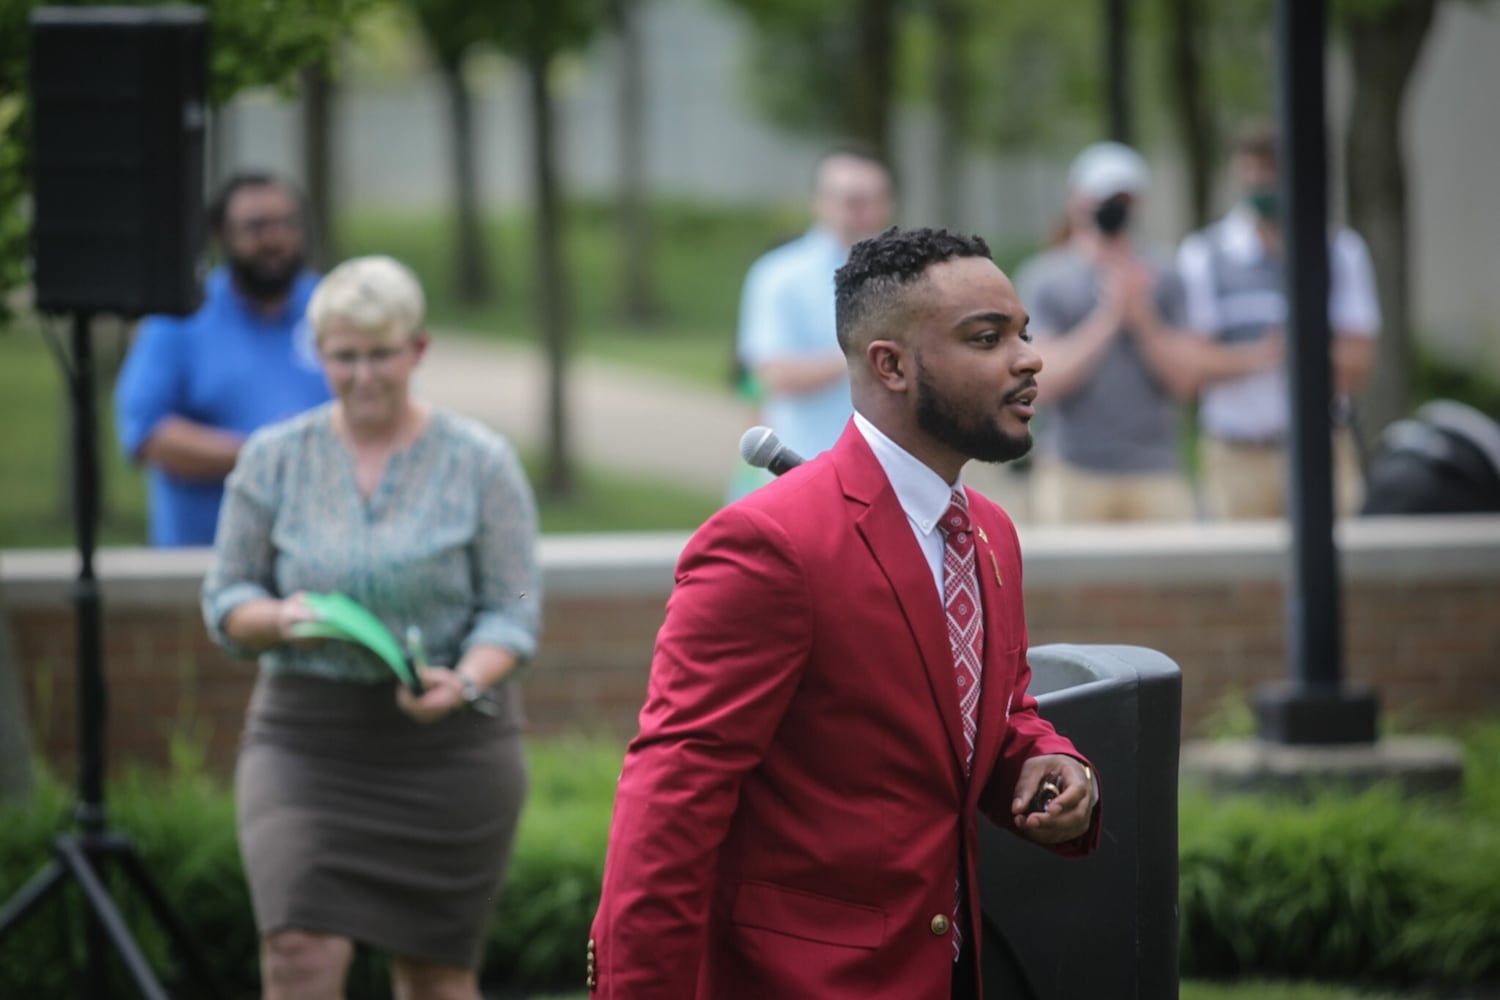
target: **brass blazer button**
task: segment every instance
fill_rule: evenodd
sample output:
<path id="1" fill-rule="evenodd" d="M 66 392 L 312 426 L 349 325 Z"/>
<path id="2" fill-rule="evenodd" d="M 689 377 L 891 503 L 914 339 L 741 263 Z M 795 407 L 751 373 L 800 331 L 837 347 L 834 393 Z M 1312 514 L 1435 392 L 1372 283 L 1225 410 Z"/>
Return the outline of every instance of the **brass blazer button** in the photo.
<path id="1" fill-rule="evenodd" d="M 947 934 L 949 932 L 951 924 L 948 916 L 943 914 L 938 914 L 932 917 L 930 924 L 930 928 L 932 933 L 939 936 Z"/>

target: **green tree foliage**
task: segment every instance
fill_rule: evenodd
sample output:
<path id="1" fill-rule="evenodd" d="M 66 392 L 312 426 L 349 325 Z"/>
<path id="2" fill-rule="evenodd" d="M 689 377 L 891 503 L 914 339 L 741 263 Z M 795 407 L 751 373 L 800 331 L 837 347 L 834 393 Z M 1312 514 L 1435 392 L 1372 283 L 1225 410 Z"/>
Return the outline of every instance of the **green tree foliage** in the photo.
<path id="1" fill-rule="evenodd" d="M 896 73 L 917 0 L 826 0 L 817 4 L 794 0 L 724 0 L 746 16 L 756 31 L 748 65 L 750 94 L 771 120 L 796 131 L 861 140 L 883 154 L 889 153 L 890 110 L 899 86 Z"/>
<path id="2" fill-rule="evenodd" d="M 210 100 L 218 106 L 244 89 L 259 86 L 289 86 L 303 66 L 327 62 L 338 39 L 359 16 L 381 0 L 282 0 L 273 6 L 262 0 L 201 0 L 197 5 L 208 8 L 210 28 Z M 27 86 L 30 11 L 44 4 L 35 0 L 0 0 L 0 296 L 26 281 L 29 180 Z M 108 6 L 151 6 L 126 0 L 109 0 Z M 0 298 L 0 321 L 5 316 Z"/>

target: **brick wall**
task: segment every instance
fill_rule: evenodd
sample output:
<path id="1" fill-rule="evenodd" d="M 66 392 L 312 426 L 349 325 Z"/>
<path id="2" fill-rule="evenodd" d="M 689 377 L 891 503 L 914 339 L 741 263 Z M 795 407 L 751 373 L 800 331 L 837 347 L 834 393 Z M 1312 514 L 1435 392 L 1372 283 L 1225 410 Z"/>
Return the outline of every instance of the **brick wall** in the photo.
<path id="1" fill-rule="evenodd" d="M 1024 538 L 1028 619 L 1032 642 L 1123 643 L 1159 648 L 1177 661 L 1184 673 L 1184 731 L 1191 735 L 1225 698 L 1286 677 L 1283 580 L 1287 563 L 1285 530 L 1278 524 L 1029 530 Z M 1376 685 L 1389 719 L 1403 725 L 1455 722 L 1500 712 L 1500 517 L 1353 521 L 1340 532 L 1347 677 Z M 204 745 L 214 768 L 229 770 L 255 667 L 228 659 L 205 639 L 195 600 L 208 553 L 121 550 L 101 553 L 98 570 L 104 586 L 104 654 L 111 699 L 108 744 L 111 765 L 128 760 L 162 763 L 174 733 Z M 532 729 L 540 735 L 584 731 L 629 736 L 642 699 L 654 635 L 662 616 L 681 536 L 578 536 L 543 540 L 546 592 L 544 649 L 523 687 Z M 12 632 L 35 742 L 64 769 L 76 752 L 73 620 L 69 599 L 74 559 L 66 552 L 0 552 L 0 608 Z"/>

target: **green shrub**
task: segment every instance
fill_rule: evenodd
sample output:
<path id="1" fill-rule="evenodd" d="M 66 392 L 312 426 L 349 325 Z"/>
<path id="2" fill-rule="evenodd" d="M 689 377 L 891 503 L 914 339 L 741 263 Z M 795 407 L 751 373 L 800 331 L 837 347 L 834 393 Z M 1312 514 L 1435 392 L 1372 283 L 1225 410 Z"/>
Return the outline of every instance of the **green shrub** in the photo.
<path id="1" fill-rule="evenodd" d="M 1500 975 L 1500 721 L 1466 732 L 1466 795 L 1462 806 L 1413 801 L 1385 789 L 1358 796 L 1330 795 L 1310 804 L 1249 797 L 1226 802 L 1185 795 L 1180 814 L 1182 968 L 1185 976 L 1303 978 L 1355 981 L 1460 983 Z M 583 739 L 532 743 L 532 782 L 505 888 L 497 907 L 481 976 L 487 984 L 564 992 L 583 982 L 585 942 L 597 903 L 614 786 L 624 745 Z M 257 987 L 255 931 L 235 840 L 232 795 L 225 783 L 205 773 L 196 755 L 178 750 L 171 775 L 131 774 L 110 785 L 113 826 L 131 835 L 156 879 L 233 995 L 252 996 Z M 79 905 L 40 912 L 0 946 L 0 997 L 64 996 L 80 958 Z M 50 837 L 67 826 L 72 790 L 45 779 L 31 806 L 0 808 L 0 897 L 7 898 L 47 860 Z M 167 983 L 181 983 L 182 972 L 132 892 L 118 891 L 119 900 L 153 966 Z M 363 953 L 351 978 L 350 998 L 387 995 L 384 964 Z"/>
<path id="2" fill-rule="evenodd" d="M 1496 824 L 1500 780 L 1500 725 L 1490 724 L 1467 735 L 1467 796 L 1463 807 L 1413 800 L 1386 788 L 1357 796 L 1329 795 L 1310 804 L 1250 797 L 1227 803 L 1189 794 L 1180 805 L 1181 966 L 1186 975 L 1215 976 L 1253 974 L 1317 978 L 1460 982 L 1500 974 L 1500 836 Z"/>
<path id="3" fill-rule="evenodd" d="M 613 791 L 624 746 L 598 741 L 562 741 L 536 744 L 531 748 L 532 785 L 515 844 L 507 885 L 499 901 L 482 972 L 486 981 L 536 988 L 577 986 L 584 980 L 584 949 L 598 897 Z M 233 796 L 228 784 L 204 772 L 199 755 L 178 746 L 170 776 L 135 771 L 110 784 L 107 796 L 112 828 L 130 835 L 145 866 L 222 984 L 236 997 L 258 993 L 257 938 L 236 841 Z M 69 885 L 65 907 L 50 899 L 0 944 L 0 997 L 66 997 L 84 958 L 77 889 Z M 74 793 L 54 779 L 44 777 L 30 806 L 0 808 L 0 899 L 7 899 L 49 860 L 52 835 L 69 828 Z M 113 895 L 156 974 L 174 995 L 192 995 L 186 976 L 136 892 L 117 878 Z M 350 998 L 388 996 L 385 964 L 362 953 L 351 975 Z M 134 995 L 122 978 L 116 991 L 119 996 Z"/>
<path id="4" fill-rule="evenodd" d="M 1466 404 L 1488 415 L 1491 419 L 1500 420 L 1500 383 L 1480 365 L 1454 360 L 1418 345 L 1413 368 L 1412 400 L 1414 406 L 1433 399 L 1452 399 Z"/>

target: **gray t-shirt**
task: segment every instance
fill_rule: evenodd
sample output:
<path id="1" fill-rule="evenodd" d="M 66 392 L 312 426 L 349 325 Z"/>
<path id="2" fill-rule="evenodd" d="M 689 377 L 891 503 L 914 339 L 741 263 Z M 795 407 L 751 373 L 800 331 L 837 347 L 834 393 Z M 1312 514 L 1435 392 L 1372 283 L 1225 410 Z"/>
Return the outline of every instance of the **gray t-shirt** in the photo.
<path id="1" fill-rule="evenodd" d="M 1149 366 L 1128 330 L 1111 342 L 1089 378 L 1064 400 L 1044 404 L 1037 421 L 1040 450 L 1075 466 L 1098 473 L 1159 473 L 1179 468 L 1177 404 Z M 1017 277 L 1018 292 L 1031 317 L 1031 328 L 1038 339 L 1065 336 L 1088 317 L 1098 303 L 1100 276 L 1096 263 L 1070 246 L 1048 250 L 1023 266 Z M 1169 326 L 1182 327 L 1185 317 L 1183 286 L 1167 255 L 1141 251 L 1140 256 L 1158 275 L 1154 296 L 1158 311 Z M 1038 376 L 1045 395 L 1046 368 Z"/>

